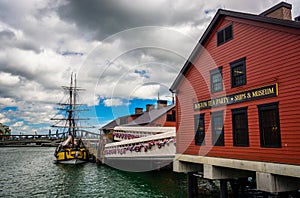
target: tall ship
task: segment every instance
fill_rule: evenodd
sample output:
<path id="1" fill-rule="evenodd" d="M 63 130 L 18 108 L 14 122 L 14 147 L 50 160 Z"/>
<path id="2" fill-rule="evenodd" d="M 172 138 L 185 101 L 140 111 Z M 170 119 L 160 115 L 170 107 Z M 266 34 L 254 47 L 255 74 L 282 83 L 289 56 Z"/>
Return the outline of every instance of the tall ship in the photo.
<path id="1" fill-rule="evenodd" d="M 51 120 L 55 120 L 57 122 L 50 127 L 53 127 L 62 129 L 61 135 L 63 139 L 61 143 L 57 147 L 54 154 L 56 158 L 55 163 L 68 164 L 79 164 L 87 162 L 93 160 L 93 155 L 90 154 L 89 151 L 82 140 L 80 134 L 82 134 L 84 128 L 94 128 L 92 127 L 84 126 L 80 126 L 80 120 L 88 120 L 88 118 L 79 118 L 79 112 L 86 110 L 82 108 L 82 104 L 78 104 L 79 92 L 84 90 L 76 85 L 76 76 L 75 74 L 73 80 L 73 74 L 71 74 L 70 86 L 61 86 L 67 94 L 66 102 L 62 103 L 58 103 L 60 112 L 58 118 L 51 118 Z M 64 112 L 64 116 L 62 118 L 61 116 Z"/>

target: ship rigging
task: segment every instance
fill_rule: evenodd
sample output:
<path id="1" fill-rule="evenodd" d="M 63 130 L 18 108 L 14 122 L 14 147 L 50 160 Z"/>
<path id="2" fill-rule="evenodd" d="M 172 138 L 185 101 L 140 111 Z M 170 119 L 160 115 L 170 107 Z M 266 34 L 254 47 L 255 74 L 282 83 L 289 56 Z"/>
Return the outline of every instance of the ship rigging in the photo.
<path id="1" fill-rule="evenodd" d="M 87 118 L 79 118 L 79 111 L 85 111 L 85 109 L 78 108 L 84 104 L 77 103 L 78 95 L 79 91 L 83 91 L 84 89 L 77 87 L 76 76 L 75 74 L 73 80 L 73 73 L 71 76 L 70 86 L 64 86 L 62 87 L 68 95 L 68 100 L 64 103 L 57 103 L 62 107 L 57 109 L 65 112 L 65 117 L 61 118 L 53 118 L 50 120 L 54 120 L 59 121 L 50 127 L 63 128 L 64 132 L 63 133 L 63 137 L 64 141 L 59 144 L 56 149 L 54 155 L 56 158 L 55 163 L 71 164 L 78 164 L 93 160 L 93 156 L 89 152 L 78 133 L 79 132 L 83 132 L 82 128 L 95 128 L 88 126 L 79 126 L 79 120 L 90 120 Z M 57 125 L 63 122 L 64 122 L 64 125 Z M 65 136 L 67 132 L 67 137 Z"/>

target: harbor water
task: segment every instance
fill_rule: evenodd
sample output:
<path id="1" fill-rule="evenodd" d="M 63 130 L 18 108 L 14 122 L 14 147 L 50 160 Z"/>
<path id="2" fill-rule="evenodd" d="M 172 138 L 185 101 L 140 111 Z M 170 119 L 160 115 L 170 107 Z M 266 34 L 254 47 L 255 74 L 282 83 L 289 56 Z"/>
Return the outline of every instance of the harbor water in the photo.
<path id="1" fill-rule="evenodd" d="M 105 166 L 98 166 L 93 163 L 88 163 L 77 166 L 56 164 L 53 163 L 54 158 L 53 154 L 55 148 L 51 147 L 0 147 L 0 197 L 93 197 L 103 197 L 107 198 L 124 197 L 151 197 L 155 198 L 164 197 L 187 197 L 187 186 L 186 175 L 175 173 L 171 171 L 156 171 L 139 173 L 125 172 Z"/>

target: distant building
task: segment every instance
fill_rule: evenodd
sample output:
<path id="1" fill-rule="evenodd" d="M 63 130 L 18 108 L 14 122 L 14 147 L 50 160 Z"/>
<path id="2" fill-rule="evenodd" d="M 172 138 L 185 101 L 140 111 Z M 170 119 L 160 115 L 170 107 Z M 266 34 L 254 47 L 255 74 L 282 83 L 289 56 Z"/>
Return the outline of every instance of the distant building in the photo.
<path id="1" fill-rule="evenodd" d="M 11 128 L 10 130 L 9 126 L 3 125 L 1 122 L 0 124 L 0 140 L 7 139 L 10 137 L 11 133 Z"/>
<path id="2" fill-rule="evenodd" d="M 147 110 L 143 111 L 143 108 L 135 108 L 135 114 L 120 117 L 110 122 L 99 129 L 99 130 L 105 134 L 108 134 L 113 131 L 113 129 L 117 126 L 144 126 L 171 127 L 175 127 L 176 125 L 176 113 L 175 106 L 174 104 L 170 105 L 167 105 L 167 101 L 165 100 L 158 100 L 157 103 L 157 108 L 155 108 L 155 105 L 149 104 L 146 105 L 146 109 Z"/>
<path id="3" fill-rule="evenodd" d="M 166 102 L 165 105 L 161 104 L 161 101 L 158 101 L 158 108 L 156 109 L 152 108 L 148 110 L 138 117 L 127 124 L 125 125 L 128 126 L 144 126 L 169 127 L 175 127 L 176 125 L 176 113 L 175 106 L 174 104 L 167 106 Z"/>
<path id="4" fill-rule="evenodd" d="M 107 134 L 111 133 L 116 126 L 118 126 L 122 125 L 127 124 L 138 117 L 142 115 L 141 113 L 136 113 L 138 112 L 134 113 L 136 114 L 130 115 L 119 117 L 117 119 L 113 120 L 99 129 L 101 133 L 106 134 Z"/>
<path id="5" fill-rule="evenodd" d="M 219 9 L 176 79 L 170 89 L 176 94 L 177 126 L 177 153 L 174 164 L 174 170 L 178 172 L 202 172 L 205 178 L 212 179 L 229 179 L 252 176 L 256 177 L 257 189 L 272 192 L 279 192 L 300 189 L 300 126 L 300 76 L 300 22 L 291 20 L 291 4 L 283 2 L 258 15 Z"/>

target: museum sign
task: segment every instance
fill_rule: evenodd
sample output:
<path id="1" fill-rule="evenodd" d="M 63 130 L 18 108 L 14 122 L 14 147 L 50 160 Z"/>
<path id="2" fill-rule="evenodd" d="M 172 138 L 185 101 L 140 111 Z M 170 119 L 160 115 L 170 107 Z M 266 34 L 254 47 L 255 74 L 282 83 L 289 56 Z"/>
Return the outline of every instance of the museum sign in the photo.
<path id="1" fill-rule="evenodd" d="M 273 97 L 278 95 L 278 83 L 258 88 L 251 90 L 246 91 L 237 93 L 226 96 L 215 98 L 208 100 L 201 101 L 194 103 L 194 110 L 198 110 L 210 108 L 220 106 L 229 105 L 237 103 L 243 102 L 260 99 L 264 98 Z"/>

